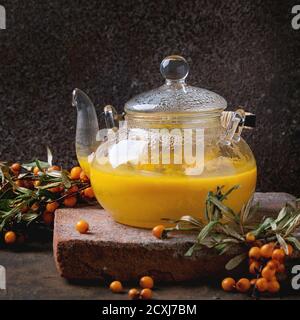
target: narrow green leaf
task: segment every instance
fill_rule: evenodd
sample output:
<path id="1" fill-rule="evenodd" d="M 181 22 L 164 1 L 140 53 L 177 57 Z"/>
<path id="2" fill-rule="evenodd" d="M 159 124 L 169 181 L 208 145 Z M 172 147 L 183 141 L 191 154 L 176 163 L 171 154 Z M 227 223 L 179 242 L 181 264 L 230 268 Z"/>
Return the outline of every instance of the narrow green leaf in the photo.
<path id="1" fill-rule="evenodd" d="M 195 250 L 199 250 L 200 248 L 199 244 L 197 243 L 196 243 L 192 246 L 191 246 L 185 254 L 184 256 L 189 257 L 191 257 L 193 254 Z"/>
<path id="2" fill-rule="evenodd" d="M 201 243 L 201 241 L 205 239 L 209 233 L 216 225 L 220 223 L 219 221 L 210 221 L 200 232 L 197 238 L 198 242 Z"/>
<path id="3" fill-rule="evenodd" d="M 286 242 L 282 236 L 278 234 L 276 234 L 277 239 L 282 249 L 284 250 L 287 255 L 289 251 L 288 248 L 287 244 Z"/>
<path id="4" fill-rule="evenodd" d="M 229 261 L 225 266 L 226 270 L 228 270 L 229 271 L 234 269 L 244 261 L 247 256 L 247 254 L 245 253 L 241 253 L 243 254 L 240 254 L 236 256 L 230 260 Z"/>
<path id="5" fill-rule="evenodd" d="M 293 243 L 291 244 L 295 244 L 294 245 L 300 252 L 300 242 L 296 237 L 292 236 L 289 236 L 291 237 L 287 237 L 286 241 L 287 239 L 287 241 Z"/>
<path id="6" fill-rule="evenodd" d="M 43 186 L 38 187 L 38 189 L 43 190 L 59 186 L 61 185 L 61 182 L 53 182 L 55 183 L 51 183 Z"/>
<path id="7" fill-rule="evenodd" d="M 233 192 L 235 190 L 239 189 L 240 187 L 240 185 L 235 185 L 231 188 L 221 196 L 220 201 L 224 201 L 222 200 L 227 199 L 227 196 Z"/>
<path id="8" fill-rule="evenodd" d="M 51 151 L 49 147 L 47 145 L 46 149 L 47 147 L 47 161 L 50 167 L 51 165 L 52 167 L 53 156 Z"/>
<path id="9" fill-rule="evenodd" d="M 68 173 L 66 171 L 62 171 L 61 173 L 62 181 L 64 185 L 68 190 L 71 186 L 72 185 L 70 180 L 68 176 Z"/>

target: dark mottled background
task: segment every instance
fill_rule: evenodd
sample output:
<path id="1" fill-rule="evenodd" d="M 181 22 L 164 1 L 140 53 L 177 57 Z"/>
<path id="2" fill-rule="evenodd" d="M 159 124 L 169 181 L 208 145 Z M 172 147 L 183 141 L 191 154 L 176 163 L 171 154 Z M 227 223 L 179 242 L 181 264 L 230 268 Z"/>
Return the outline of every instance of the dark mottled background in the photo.
<path id="1" fill-rule="evenodd" d="M 247 138 L 256 156 L 259 168 L 258 190 L 285 191 L 300 195 L 299 169 L 300 145 L 300 32 L 291 28 L 291 7 L 300 1 L 276 0 L 249 0 L 147 1 L 78 0 L 66 1 L 0 0 L 7 10 L 7 30 L 0 30 L 0 159 L 5 160 L 29 160 L 35 157 L 45 158 L 45 146 L 49 145 L 54 152 L 57 161 L 70 165 L 75 162 L 74 140 L 76 113 L 70 102 L 72 88 L 79 87 L 86 91 L 99 107 L 109 103 L 121 110 L 125 102 L 135 94 L 159 85 L 163 82 L 159 72 L 159 64 L 163 57 L 170 54 L 181 54 L 188 59 L 191 69 L 189 83 L 214 90 L 227 98 L 230 110 L 240 104 L 257 114 L 258 126 Z"/>

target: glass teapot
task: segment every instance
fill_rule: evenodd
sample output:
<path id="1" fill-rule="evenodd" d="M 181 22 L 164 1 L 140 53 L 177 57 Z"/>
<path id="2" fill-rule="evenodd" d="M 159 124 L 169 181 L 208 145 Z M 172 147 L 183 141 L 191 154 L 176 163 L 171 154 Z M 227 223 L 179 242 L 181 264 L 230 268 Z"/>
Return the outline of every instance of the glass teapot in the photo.
<path id="1" fill-rule="evenodd" d="M 95 196 L 104 209 L 108 211 L 117 222 L 137 227 L 151 228 L 159 224 L 166 224 L 167 219 L 177 220 L 184 215 L 191 215 L 204 220 L 205 201 L 209 191 L 215 191 L 219 185 L 226 190 L 236 185 L 240 187 L 224 202 L 238 213 L 247 201 L 255 190 L 257 173 L 255 159 L 249 147 L 241 137 L 242 129 L 254 127 L 255 115 L 247 113 L 242 109 L 232 112 L 224 112 L 227 104 L 224 98 L 212 91 L 187 85 L 185 80 L 189 72 L 188 62 L 181 56 L 168 56 L 161 62 L 160 71 L 166 82 L 158 88 L 134 97 L 126 103 L 123 114 L 118 114 L 112 106 L 106 106 L 103 113 L 107 128 L 100 130 L 94 106 L 86 94 L 77 88 L 73 92 L 73 105 L 77 107 L 76 151 L 79 163 L 90 177 Z"/>

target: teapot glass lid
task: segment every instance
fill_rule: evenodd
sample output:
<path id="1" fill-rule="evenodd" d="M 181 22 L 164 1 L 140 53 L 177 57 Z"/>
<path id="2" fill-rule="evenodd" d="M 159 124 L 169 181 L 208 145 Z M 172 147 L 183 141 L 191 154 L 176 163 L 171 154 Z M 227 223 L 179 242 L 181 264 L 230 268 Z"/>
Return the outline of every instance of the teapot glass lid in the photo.
<path id="1" fill-rule="evenodd" d="M 227 107 L 227 103 L 225 99 L 216 93 L 212 91 L 205 89 L 187 85 L 185 80 L 189 72 L 189 66 L 187 62 L 183 57 L 175 55 L 166 57 L 160 64 L 160 71 L 165 80 L 165 84 L 155 89 L 138 95 L 129 100 L 125 105 L 125 113 L 131 113 L 135 112 L 142 113 L 192 113 L 222 111 Z"/>

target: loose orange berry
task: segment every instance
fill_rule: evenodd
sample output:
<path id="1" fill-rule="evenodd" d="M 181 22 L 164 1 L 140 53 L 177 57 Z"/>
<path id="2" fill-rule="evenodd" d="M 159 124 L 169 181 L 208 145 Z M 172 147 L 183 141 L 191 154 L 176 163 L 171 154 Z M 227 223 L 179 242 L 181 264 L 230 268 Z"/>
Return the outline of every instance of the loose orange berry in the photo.
<path id="1" fill-rule="evenodd" d="M 253 233 L 249 232 L 246 234 L 246 242 L 250 243 L 255 241 L 256 239 Z"/>
<path id="2" fill-rule="evenodd" d="M 277 268 L 277 272 L 280 273 L 284 273 L 285 271 L 285 265 L 283 263 L 279 264 L 279 266 Z"/>
<path id="3" fill-rule="evenodd" d="M 236 284 L 236 288 L 239 292 L 243 292 L 243 293 L 248 291 L 250 289 L 251 285 L 249 280 L 245 278 L 241 278 Z"/>
<path id="4" fill-rule="evenodd" d="M 259 271 L 260 267 L 260 263 L 257 261 L 255 261 L 251 263 L 249 267 L 249 272 L 252 274 L 257 274 Z"/>
<path id="5" fill-rule="evenodd" d="M 51 225 L 54 221 L 54 213 L 52 212 L 45 211 L 42 216 L 43 220 L 46 225 Z"/>
<path id="6" fill-rule="evenodd" d="M 152 289 L 154 285 L 154 281 L 153 281 L 152 277 L 148 276 L 145 276 L 141 278 L 139 283 L 142 288 L 147 288 Z"/>
<path id="7" fill-rule="evenodd" d="M 72 180 L 78 180 L 80 178 L 80 174 L 82 170 L 81 167 L 77 166 L 75 167 L 74 167 L 71 169 L 70 176 Z"/>
<path id="8" fill-rule="evenodd" d="M 53 171 L 60 171 L 61 169 L 61 167 L 56 165 L 54 165 L 48 168 L 49 173 L 50 172 Z"/>
<path id="9" fill-rule="evenodd" d="M 148 300 L 152 299 L 152 290 L 148 288 L 146 288 L 142 290 L 140 295 L 143 300 Z"/>
<path id="10" fill-rule="evenodd" d="M 34 175 L 38 175 L 40 171 L 38 167 L 34 167 L 33 171 Z"/>
<path id="11" fill-rule="evenodd" d="M 91 199 L 94 198 L 94 193 L 92 187 L 87 187 L 89 188 L 84 189 L 84 196 Z"/>
<path id="12" fill-rule="evenodd" d="M 268 267 L 264 267 L 261 273 L 262 277 L 266 279 L 267 280 L 271 280 L 275 274 L 276 271 L 273 268 L 273 270 Z"/>
<path id="13" fill-rule="evenodd" d="M 260 248 L 260 252 L 262 257 L 267 259 L 272 257 L 272 255 L 274 247 L 270 244 L 266 244 L 264 245 Z"/>
<path id="14" fill-rule="evenodd" d="M 84 234 L 88 232 L 89 228 L 89 224 L 84 220 L 81 220 L 77 222 L 76 225 L 76 230 L 80 233 Z"/>
<path id="15" fill-rule="evenodd" d="M 80 176 L 80 180 L 83 182 L 89 182 L 89 178 L 88 177 L 83 170 L 82 172 L 81 170 Z"/>
<path id="16" fill-rule="evenodd" d="M 283 249 L 276 249 L 273 251 L 272 258 L 272 259 L 280 261 L 283 261 L 285 256 L 285 253 Z"/>
<path id="17" fill-rule="evenodd" d="M 254 259 L 258 260 L 261 256 L 260 248 L 258 247 L 252 247 L 249 251 L 249 257 Z"/>
<path id="18" fill-rule="evenodd" d="M 53 202 L 47 203 L 46 207 L 46 211 L 50 212 L 54 212 L 59 206 L 59 203 L 55 201 Z"/>
<path id="19" fill-rule="evenodd" d="M 110 290 L 114 293 L 119 293 L 123 291 L 123 287 L 121 282 L 119 281 L 113 281 L 110 285 Z"/>
<path id="20" fill-rule="evenodd" d="M 277 293 L 280 289 L 280 285 L 278 281 L 274 280 L 273 280 L 268 283 L 268 287 L 267 290 L 271 293 Z"/>
<path id="21" fill-rule="evenodd" d="M 153 236 L 154 236 L 159 239 L 161 239 L 163 236 L 165 229 L 166 228 L 162 225 L 159 225 L 155 226 L 152 230 L 152 232 Z"/>
<path id="22" fill-rule="evenodd" d="M 228 292 L 233 290 L 235 287 L 236 283 L 234 279 L 229 277 L 227 278 L 225 278 L 222 282 L 222 284 L 221 284 L 224 291 L 228 291 Z"/>
<path id="23" fill-rule="evenodd" d="M 77 198 L 74 196 L 70 197 L 68 197 L 64 199 L 63 204 L 67 207 L 73 207 L 75 206 L 77 202 Z"/>
<path id="24" fill-rule="evenodd" d="M 129 290 L 128 295 L 130 299 L 135 300 L 139 298 L 140 294 L 139 290 L 135 289 L 137 288 L 133 288 Z"/>
<path id="25" fill-rule="evenodd" d="M 15 232 L 11 231 L 9 231 L 5 233 L 4 240 L 6 244 L 11 244 L 15 243 L 15 242 L 17 238 Z"/>
<path id="26" fill-rule="evenodd" d="M 257 288 L 259 292 L 265 292 L 268 288 L 268 281 L 264 278 L 259 278 L 258 280 L 257 278 L 256 284 L 256 288 Z"/>

